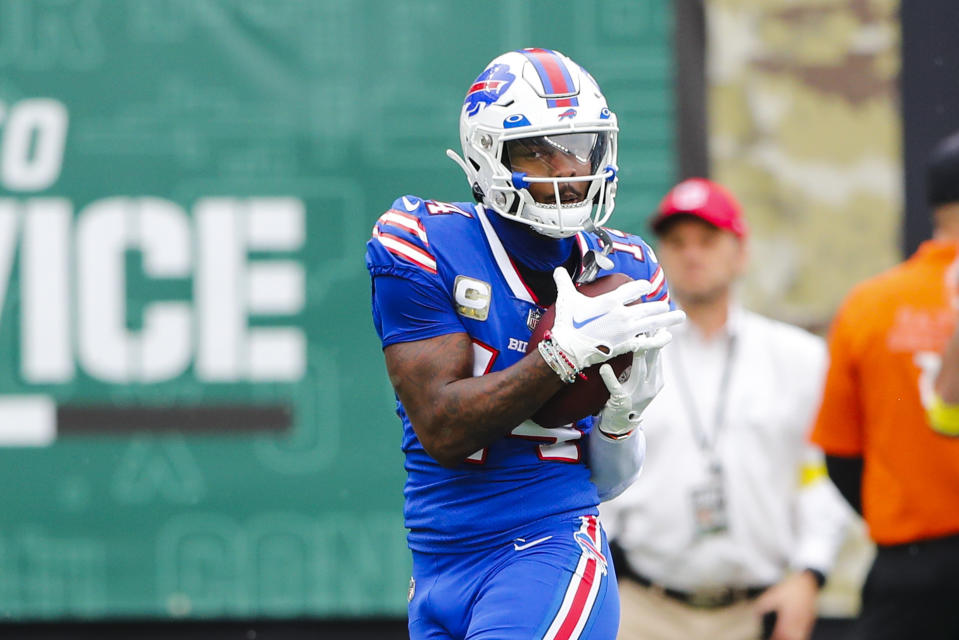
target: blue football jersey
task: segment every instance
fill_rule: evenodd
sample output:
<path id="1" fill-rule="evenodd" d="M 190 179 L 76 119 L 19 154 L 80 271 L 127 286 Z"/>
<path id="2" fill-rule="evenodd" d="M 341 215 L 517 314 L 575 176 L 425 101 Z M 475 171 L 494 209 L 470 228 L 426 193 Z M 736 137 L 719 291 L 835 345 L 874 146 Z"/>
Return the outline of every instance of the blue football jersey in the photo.
<path id="1" fill-rule="evenodd" d="M 471 203 L 447 203 L 403 195 L 376 222 L 371 240 L 367 243 L 366 262 L 373 281 L 372 317 L 383 346 L 461 332 L 469 335 L 473 346 L 473 375 L 478 376 L 507 368 L 523 358 L 534 326 L 544 310 L 507 253 L 489 218 L 497 214 Z M 526 525 L 546 517 L 596 514 L 599 500 L 586 463 L 585 438 L 592 426 L 592 417 L 565 427 L 546 429 L 526 420 L 506 437 L 471 455 L 455 469 L 442 468 L 422 448 L 399 399 L 395 408 L 404 428 L 402 447 L 406 457 L 405 514 L 409 545 L 414 551 L 433 552 L 470 551 L 508 543 Z M 663 272 L 647 244 L 639 237 L 608 229 L 613 245 L 609 256 L 615 265 L 611 271 L 600 271 L 599 277 L 615 271 L 652 282 L 655 289 L 643 300 L 669 300 Z M 595 234 L 580 232 L 574 242 L 581 253 L 602 247 Z"/>

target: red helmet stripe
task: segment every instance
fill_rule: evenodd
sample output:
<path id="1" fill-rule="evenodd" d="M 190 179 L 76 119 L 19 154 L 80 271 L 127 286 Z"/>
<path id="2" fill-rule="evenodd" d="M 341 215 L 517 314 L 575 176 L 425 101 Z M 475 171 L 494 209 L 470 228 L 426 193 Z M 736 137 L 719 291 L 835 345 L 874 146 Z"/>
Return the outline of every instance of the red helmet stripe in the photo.
<path id="1" fill-rule="evenodd" d="M 538 48 L 522 49 L 523 54 L 531 61 L 536 69 L 543 84 L 547 96 L 553 96 L 573 93 L 575 88 L 568 70 L 563 62 L 554 51 Z"/>

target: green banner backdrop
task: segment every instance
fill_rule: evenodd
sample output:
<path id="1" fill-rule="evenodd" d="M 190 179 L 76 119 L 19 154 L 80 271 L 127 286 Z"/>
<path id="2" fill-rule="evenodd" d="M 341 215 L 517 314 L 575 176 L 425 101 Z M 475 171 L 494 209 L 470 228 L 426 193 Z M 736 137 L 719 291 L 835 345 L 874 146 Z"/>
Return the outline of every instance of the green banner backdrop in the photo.
<path id="1" fill-rule="evenodd" d="M 594 3 L 493 0 L 483 3 L 265 0 L 0 0 L 0 483 L 0 615 L 5 619 L 403 615 L 410 567 L 401 513 L 403 473 L 398 420 L 368 310 L 368 283 L 361 256 L 373 221 L 401 193 L 451 200 L 468 198 L 467 184 L 443 151 L 457 144 L 457 117 L 466 88 L 492 57 L 511 48 L 538 46 L 561 49 L 598 78 L 620 120 L 621 187 L 613 226 L 637 230 L 673 175 L 670 30 L 667 0 L 605 0 Z"/>

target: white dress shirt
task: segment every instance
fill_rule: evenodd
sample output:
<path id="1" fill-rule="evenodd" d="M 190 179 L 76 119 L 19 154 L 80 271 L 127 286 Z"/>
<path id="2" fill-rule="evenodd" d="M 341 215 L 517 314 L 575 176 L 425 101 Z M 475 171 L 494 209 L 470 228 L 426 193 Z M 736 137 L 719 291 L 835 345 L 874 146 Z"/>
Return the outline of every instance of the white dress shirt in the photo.
<path id="1" fill-rule="evenodd" d="M 805 438 L 818 406 L 826 367 L 826 349 L 822 340 L 800 329 L 733 306 L 724 330 L 707 340 L 691 322 L 672 329 L 674 339 L 662 352 L 665 386 L 642 415 L 647 442 L 646 463 L 637 481 L 618 498 L 601 506 L 601 516 L 610 536 L 622 546 L 632 570 L 664 586 L 688 592 L 722 586 L 745 587 L 770 585 L 779 581 L 788 569 L 814 568 L 828 575 L 853 513 L 823 472 L 822 453 Z M 729 528 L 723 533 L 697 534 L 692 503 L 693 490 L 710 484 L 709 457 L 720 461 Z"/>

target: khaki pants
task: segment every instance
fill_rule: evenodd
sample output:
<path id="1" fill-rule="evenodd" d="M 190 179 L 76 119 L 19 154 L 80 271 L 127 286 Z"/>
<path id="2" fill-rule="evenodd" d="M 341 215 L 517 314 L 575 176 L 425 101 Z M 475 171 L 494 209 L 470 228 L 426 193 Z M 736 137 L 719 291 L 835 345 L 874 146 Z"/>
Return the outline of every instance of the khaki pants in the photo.
<path id="1" fill-rule="evenodd" d="M 726 607 L 710 609 L 692 607 L 639 584 L 622 576 L 619 580 L 619 591 L 621 603 L 621 617 L 618 640 L 759 640 L 761 633 L 761 620 L 752 607 L 754 601 L 743 601 Z"/>

